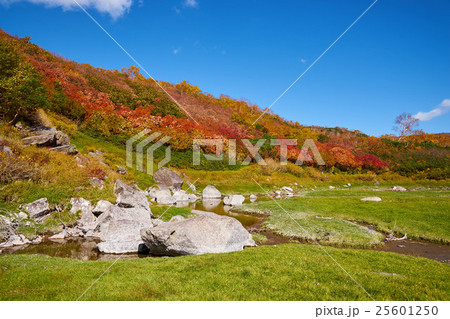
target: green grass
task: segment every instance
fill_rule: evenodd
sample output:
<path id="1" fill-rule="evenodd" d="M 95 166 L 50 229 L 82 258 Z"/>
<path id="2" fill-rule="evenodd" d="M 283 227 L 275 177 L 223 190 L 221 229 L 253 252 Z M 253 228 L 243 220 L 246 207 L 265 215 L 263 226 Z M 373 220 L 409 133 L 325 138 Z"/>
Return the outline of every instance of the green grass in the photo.
<path id="1" fill-rule="evenodd" d="M 356 189 L 328 190 L 311 191 L 302 193 L 302 197 L 279 201 L 280 205 L 303 227 L 309 232 L 310 236 L 306 234 L 273 200 L 244 206 L 240 210 L 257 213 L 270 213 L 265 226 L 282 235 L 314 239 L 330 244 L 353 245 L 365 245 L 370 243 L 370 236 L 364 233 L 364 228 L 345 221 L 354 221 L 372 225 L 378 230 L 390 234 L 394 228 L 396 235 L 407 234 L 409 238 L 426 240 L 450 244 L 449 212 L 450 208 L 450 191 L 446 189 L 417 189 L 409 192 L 375 191 L 373 187 L 361 187 Z M 360 199 L 369 196 L 378 196 L 382 198 L 382 202 L 364 202 Z M 323 219 L 318 217 L 328 217 L 333 219 Z"/>
<path id="2" fill-rule="evenodd" d="M 83 297 L 82 300 L 369 300 L 369 296 L 332 261 L 318 246 L 306 245 L 280 245 L 254 248 L 238 252 L 224 254 L 167 258 L 123 259 L 114 264 Z M 338 262 L 377 300 L 448 300 L 450 296 L 449 265 L 425 259 L 373 251 L 341 249 L 325 247 L 326 251 Z M 0 300 L 76 300 L 114 261 L 97 261 L 93 262 L 33 255 L 6 255 L 0 257 Z M 395 274 L 400 276 L 385 275 L 380 273 Z"/>
<path id="3" fill-rule="evenodd" d="M 154 216 L 159 218 L 166 222 L 170 220 L 174 216 L 178 215 L 182 216 L 186 218 L 191 217 L 194 215 L 189 207 L 161 206 L 152 206 L 151 209 Z"/>

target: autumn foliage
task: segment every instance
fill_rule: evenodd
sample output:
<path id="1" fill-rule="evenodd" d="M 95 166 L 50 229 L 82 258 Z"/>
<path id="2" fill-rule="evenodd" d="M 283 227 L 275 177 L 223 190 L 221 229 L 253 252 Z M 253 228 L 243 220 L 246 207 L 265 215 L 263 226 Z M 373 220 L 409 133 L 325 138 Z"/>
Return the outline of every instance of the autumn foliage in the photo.
<path id="1" fill-rule="evenodd" d="M 29 38 L 13 37 L 0 30 L 0 118 L 10 124 L 19 121 L 32 122 L 37 109 L 43 109 L 76 122 L 83 131 L 89 134 L 129 137 L 146 128 L 172 137 L 169 142 L 174 150 L 183 151 L 192 149 L 192 140 L 216 138 L 227 139 L 249 139 L 254 143 L 259 138 L 272 139 L 282 138 L 297 140 L 297 145 L 288 147 L 288 160 L 294 162 L 299 158 L 301 148 L 306 139 L 314 140 L 325 162 L 325 169 L 336 169 L 342 171 L 371 171 L 379 173 L 391 170 L 407 175 L 419 173 L 428 178 L 448 178 L 450 134 L 429 134 L 419 131 L 409 134 L 403 133 L 401 138 L 387 135 L 380 138 L 368 136 L 358 131 L 351 131 L 344 128 L 328 128 L 302 125 L 297 122 L 288 121 L 268 110 L 264 110 L 248 101 L 235 99 L 225 95 L 217 96 L 202 92 L 200 88 L 185 81 L 177 84 L 158 82 L 143 76 L 138 68 L 133 66 L 119 70 L 107 70 L 71 61 L 54 55 L 30 42 Z M 261 149 L 260 154 L 265 157 L 279 157 L 279 147 L 267 143 Z M 249 154 L 244 146 L 238 143 L 237 150 L 239 159 Z M 317 165 L 312 162 L 306 162 L 307 165 Z M 215 149 L 205 148 L 211 152 Z"/>

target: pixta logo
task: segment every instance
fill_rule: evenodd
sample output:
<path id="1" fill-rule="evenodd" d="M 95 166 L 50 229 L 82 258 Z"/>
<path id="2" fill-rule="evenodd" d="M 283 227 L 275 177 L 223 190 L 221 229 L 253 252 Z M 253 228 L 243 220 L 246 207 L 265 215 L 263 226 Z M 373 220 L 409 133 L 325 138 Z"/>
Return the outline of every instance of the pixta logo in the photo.
<path id="1" fill-rule="evenodd" d="M 126 163 L 128 167 L 133 167 L 133 159 L 134 147 L 136 143 L 136 169 L 140 171 L 144 172 L 144 149 L 151 143 L 163 134 L 156 132 L 146 137 L 151 131 L 146 129 L 127 140 L 126 145 Z M 168 136 L 164 136 L 145 150 L 147 160 L 146 167 L 147 174 L 153 175 L 154 161 L 154 153 L 157 149 L 161 147 L 172 138 Z M 171 161 L 171 147 L 167 145 L 165 153 L 165 158 L 158 163 L 158 168 L 162 167 Z"/>
<path id="2" fill-rule="evenodd" d="M 150 130 L 146 129 L 132 137 L 127 141 L 126 145 L 127 167 L 133 167 L 133 163 L 134 151 L 136 154 L 136 169 L 143 172 L 145 166 L 148 174 L 152 175 L 154 166 L 154 152 L 166 143 L 171 140 L 171 136 L 162 136 L 162 134 L 157 132 L 151 134 Z M 263 158 L 259 153 L 264 144 L 268 143 L 272 146 L 276 146 L 280 148 L 280 165 L 287 165 L 288 157 L 288 146 L 297 146 L 297 140 L 293 139 L 259 139 L 253 144 L 248 138 L 239 140 L 247 151 L 250 154 L 239 164 L 243 166 L 248 165 L 253 160 L 259 165 L 267 165 Z M 193 139 L 193 165 L 197 166 L 201 165 L 201 147 L 209 147 L 215 149 L 215 154 L 203 154 L 205 160 L 210 161 L 224 161 L 224 148 L 225 140 L 221 139 Z M 303 165 L 304 162 L 314 162 L 318 165 L 326 165 L 317 147 L 312 139 L 306 139 L 295 163 L 297 165 Z M 237 139 L 230 139 L 226 141 L 227 149 L 228 165 L 237 165 Z M 168 145 L 165 150 L 165 157 L 157 163 L 159 169 L 171 161 L 171 147 Z M 146 155 L 146 165 L 144 165 L 144 154 Z"/>

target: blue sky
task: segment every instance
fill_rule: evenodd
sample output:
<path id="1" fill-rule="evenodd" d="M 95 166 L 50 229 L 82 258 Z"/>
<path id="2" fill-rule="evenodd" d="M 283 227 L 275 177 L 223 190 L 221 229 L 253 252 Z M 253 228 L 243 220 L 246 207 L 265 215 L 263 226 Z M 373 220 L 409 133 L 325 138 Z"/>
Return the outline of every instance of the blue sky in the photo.
<path id="1" fill-rule="evenodd" d="M 268 107 L 374 0 L 319 0 L 315 1 L 235 0 L 220 1 L 216 0 L 77 0 L 157 79 L 175 83 L 185 80 L 214 95 L 226 94 L 236 98 L 244 98 L 262 107 Z M 308 125 L 337 126 L 360 130 L 371 135 L 390 133 L 396 116 L 403 112 L 418 114 L 422 120 L 419 126 L 427 132 L 449 132 L 450 114 L 450 0 L 379 0 L 367 14 L 348 31 L 272 109 L 284 118 Z M 79 62 L 110 69 L 117 69 L 134 64 L 82 11 L 73 6 L 73 0 L 0 0 L 0 27 L 11 34 L 31 37 L 33 42 L 50 51 Z"/>

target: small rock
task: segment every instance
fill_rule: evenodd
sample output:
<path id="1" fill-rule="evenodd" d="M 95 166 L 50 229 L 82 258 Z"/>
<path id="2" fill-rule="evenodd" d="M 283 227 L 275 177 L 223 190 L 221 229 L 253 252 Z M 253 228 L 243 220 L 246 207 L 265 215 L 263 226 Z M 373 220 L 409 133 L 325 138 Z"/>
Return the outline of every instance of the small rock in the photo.
<path id="1" fill-rule="evenodd" d="M 121 180 L 117 180 L 114 187 L 114 192 L 117 197 L 116 202 L 117 205 L 124 208 L 142 208 L 148 211 L 150 211 L 149 203 L 145 192 L 135 189 L 127 185 L 123 182 Z"/>
<path id="2" fill-rule="evenodd" d="M 122 175 L 126 175 L 128 173 L 126 169 L 127 168 L 125 168 L 121 166 L 117 166 L 117 173 Z"/>
<path id="3" fill-rule="evenodd" d="M 329 187 L 330 190 L 334 190 L 336 188 L 333 186 L 329 186 Z"/>
<path id="4" fill-rule="evenodd" d="M 2 152 L 6 154 L 13 155 L 13 153 L 10 147 L 6 146 L 1 146 L 0 144 L 0 152 Z"/>
<path id="5" fill-rule="evenodd" d="M 189 197 L 184 190 L 178 190 L 173 193 L 173 197 L 174 197 L 176 202 L 189 202 Z"/>
<path id="6" fill-rule="evenodd" d="M 38 236 L 30 242 L 33 244 L 40 244 L 42 241 L 42 237 L 40 236 Z"/>
<path id="7" fill-rule="evenodd" d="M 253 194 L 251 195 L 250 196 L 250 200 L 251 202 L 255 202 L 257 200 L 257 196 Z"/>
<path id="8" fill-rule="evenodd" d="M 70 211 L 72 214 L 76 214 L 77 212 L 81 211 L 81 218 L 79 223 L 79 227 L 85 232 L 96 229 L 97 223 L 97 219 L 92 212 L 92 207 L 91 202 L 82 198 L 72 198 L 71 201 L 72 207 Z"/>
<path id="9" fill-rule="evenodd" d="M 101 179 L 97 177 L 89 177 L 89 178 L 91 184 L 94 188 L 103 189 L 104 185 L 104 181 Z"/>
<path id="10" fill-rule="evenodd" d="M 380 202 L 383 200 L 379 197 L 367 197 L 360 200 L 363 201 L 371 201 L 376 202 Z"/>
<path id="11" fill-rule="evenodd" d="M 50 237 L 49 239 L 63 239 L 67 237 L 67 232 L 68 231 L 64 230 L 63 231 Z"/>
<path id="12" fill-rule="evenodd" d="M 208 199 L 210 199 L 221 198 L 221 194 L 220 191 L 217 190 L 217 188 L 211 185 L 209 185 L 205 187 L 202 193 L 202 197 Z"/>
<path id="13" fill-rule="evenodd" d="M 23 206 L 23 209 L 28 212 L 30 218 L 34 219 L 38 219 L 50 213 L 49 204 L 47 198 L 42 198 L 30 203 Z"/>
<path id="14" fill-rule="evenodd" d="M 242 205 L 245 199 L 245 197 L 241 195 L 229 195 L 231 196 L 226 196 L 223 201 L 225 205 L 236 206 Z"/>
<path id="15" fill-rule="evenodd" d="M 293 191 L 294 190 L 290 187 L 284 186 L 283 188 L 282 186 L 282 190 L 284 190 L 286 192 L 292 193 Z"/>
<path id="16" fill-rule="evenodd" d="M 171 170 L 165 167 L 161 167 L 163 168 L 159 168 L 153 175 L 153 178 L 156 182 L 172 189 L 175 191 L 180 190 L 183 184 L 183 180 L 178 174 Z"/>
<path id="17" fill-rule="evenodd" d="M 80 154 L 79 153 L 76 157 L 75 155 L 76 162 L 77 160 L 77 165 L 80 167 L 84 167 L 89 161 L 90 160 L 86 157 Z"/>
<path id="18" fill-rule="evenodd" d="M 19 212 L 18 214 L 18 218 L 21 219 L 27 219 L 28 217 L 28 215 L 27 214 L 23 212 Z"/>
<path id="19" fill-rule="evenodd" d="M 52 151 L 56 151 L 61 153 L 65 153 L 71 155 L 75 155 L 79 152 L 78 151 L 76 147 L 77 146 L 70 144 L 72 145 L 67 145 L 59 146 L 51 148 L 49 149 Z"/>
<path id="20" fill-rule="evenodd" d="M 394 186 L 392 189 L 392 191 L 396 191 L 405 192 L 407 191 L 407 189 L 401 186 Z"/>
<path id="21" fill-rule="evenodd" d="M 176 203 L 176 199 L 172 196 L 162 196 L 157 198 L 157 202 L 158 204 L 167 205 L 171 205 Z"/>

